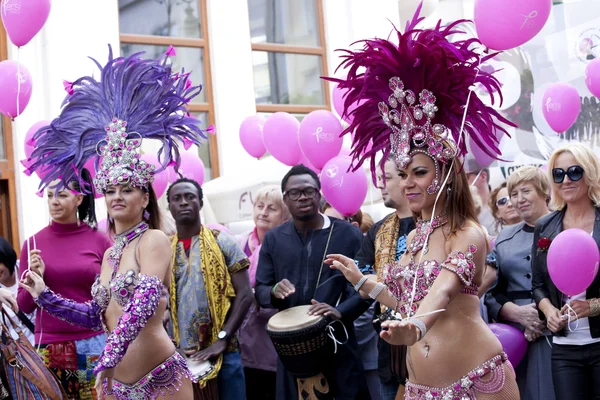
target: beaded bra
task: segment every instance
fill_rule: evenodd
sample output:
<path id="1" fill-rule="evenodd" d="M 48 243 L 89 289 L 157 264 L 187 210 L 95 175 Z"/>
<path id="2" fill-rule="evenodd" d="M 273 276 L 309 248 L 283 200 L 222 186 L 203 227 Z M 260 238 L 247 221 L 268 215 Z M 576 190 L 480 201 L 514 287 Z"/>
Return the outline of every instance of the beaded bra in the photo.
<path id="1" fill-rule="evenodd" d="M 472 258 L 477 249 L 474 245 L 469 245 L 467 253 L 456 251 L 452 252 L 442 264 L 435 260 L 415 261 L 415 255 L 422 250 L 424 255 L 428 252 L 427 241 L 433 231 L 447 223 L 447 219 L 444 213 L 430 221 L 418 220 L 415 235 L 407 249 L 410 253 L 410 260 L 408 264 L 404 265 L 399 262 L 387 265 L 384 274 L 384 282 L 392 295 L 398 302 L 397 311 L 408 317 L 415 316 L 418 308 L 418 303 L 425 298 L 442 269 L 446 269 L 456 274 L 465 286 L 460 293 L 478 295 L 478 286 L 472 282 L 475 272 L 475 264 Z M 414 297 L 411 296 L 414 289 Z"/>
<path id="2" fill-rule="evenodd" d="M 106 310 L 113 296 L 118 304 L 123 307 L 128 303 L 132 294 L 137 281 L 137 273 L 132 268 L 124 273 L 117 274 L 123 252 L 126 246 L 136 238 L 140 237 L 149 227 L 147 223 L 143 221 L 137 225 L 125 232 L 115 236 L 115 242 L 109 254 L 107 261 L 112 270 L 111 279 L 109 284 L 110 290 L 100 283 L 100 276 L 97 276 L 91 291 L 94 301 L 101 307 L 102 311 Z"/>

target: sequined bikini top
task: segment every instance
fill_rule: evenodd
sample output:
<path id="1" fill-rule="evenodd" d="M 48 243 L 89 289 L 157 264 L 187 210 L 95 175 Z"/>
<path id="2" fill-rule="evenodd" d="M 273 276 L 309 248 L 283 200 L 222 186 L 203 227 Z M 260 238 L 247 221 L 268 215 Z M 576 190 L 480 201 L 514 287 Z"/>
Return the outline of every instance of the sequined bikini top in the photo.
<path id="1" fill-rule="evenodd" d="M 134 290 L 137 280 L 137 273 L 132 268 L 124 273 L 116 274 L 109 284 L 110 290 L 100 283 L 100 276 L 97 277 L 92 287 L 92 291 L 91 291 L 93 298 L 103 311 L 108 307 L 110 300 L 114 297 L 115 301 L 122 307 L 126 306 Z"/>
<path id="2" fill-rule="evenodd" d="M 476 246 L 470 245 L 466 253 L 455 251 L 450 254 L 444 263 L 440 263 L 435 260 L 427 260 L 420 263 L 412 260 L 406 265 L 398 263 L 388 265 L 384 273 L 384 281 L 390 292 L 398 302 L 398 311 L 409 317 L 415 315 L 420 301 L 425 298 L 442 269 L 446 269 L 457 274 L 457 275 L 464 285 L 461 293 L 478 296 L 478 287 L 473 281 L 475 273 L 475 264 L 473 260 L 473 255 L 477 250 Z M 416 284 L 414 298 L 411 305 L 410 300 L 415 282 L 416 277 Z"/>
<path id="3" fill-rule="evenodd" d="M 126 306 L 135 288 L 137 280 L 137 273 L 134 269 L 130 269 L 123 273 L 117 273 L 124 248 L 132 241 L 136 238 L 141 236 L 149 227 L 147 223 L 143 221 L 126 232 L 115 236 L 115 242 L 109 254 L 107 261 L 112 270 L 112 276 L 109 284 L 110 290 L 100 283 L 100 276 L 98 276 L 92 286 L 91 293 L 94 300 L 104 312 L 108 306 L 112 297 L 114 297 L 116 302 L 122 307 Z M 140 266 L 136 256 L 134 257 L 139 270 Z M 136 251 L 139 244 L 139 240 L 136 246 Z"/>

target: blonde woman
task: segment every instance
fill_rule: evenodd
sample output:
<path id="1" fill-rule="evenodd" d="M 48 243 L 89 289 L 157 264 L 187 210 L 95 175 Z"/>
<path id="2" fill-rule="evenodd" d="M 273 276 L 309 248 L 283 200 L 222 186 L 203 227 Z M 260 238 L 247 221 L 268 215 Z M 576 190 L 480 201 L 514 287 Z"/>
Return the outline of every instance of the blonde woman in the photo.
<path id="1" fill-rule="evenodd" d="M 244 366 L 247 400 L 258 399 L 268 400 L 275 399 L 276 372 L 276 365 L 277 355 L 271 341 L 266 332 L 265 327 L 269 319 L 277 310 L 261 308 L 255 303 L 251 307 L 239 331 L 239 336 L 242 361 Z M 271 229 L 289 220 L 290 214 L 283 200 L 281 190 L 278 186 L 270 185 L 262 188 L 257 192 L 253 208 L 253 214 L 255 226 L 253 230 L 237 237 L 238 243 L 248 257 L 250 262 L 249 273 L 251 286 L 254 288 L 260 248 L 265 234 Z"/>
<path id="2" fill-rule="evenodd" d="M 600 165 L 596 156 L 590 148 L 580 143 L 573 143 L 557 149 L 550 158 L 548 168 L 552 182 L 552 198 L 550 206 L 556 211 L 542 218 L 536 223 L 532 247 L 533 295 L 541 316 L 553 333 L 552 362 L 552 375 L 557 400 L 600 398 L 600 301 L 600 273 L 586 291 L 570 298 L 560 292 L 549 277 L 547 265 L 547 250 L 537 245 L 541 238 L 553 240 L 563 230 L 575 228 L 583 230 L 591 234 L 596 242 L 600 242 Z M 571 319 L 571 324 L 567 326 L 567 302 L 575 312 L 577 320 Z"/>

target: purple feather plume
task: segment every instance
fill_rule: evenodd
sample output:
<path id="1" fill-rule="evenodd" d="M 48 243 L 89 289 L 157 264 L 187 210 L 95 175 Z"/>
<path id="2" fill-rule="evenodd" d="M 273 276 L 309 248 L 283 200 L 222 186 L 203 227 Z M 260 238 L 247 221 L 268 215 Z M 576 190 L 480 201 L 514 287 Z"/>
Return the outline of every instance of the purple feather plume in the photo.
<path id="1" fill-rule="evenodd" d="M 442 29 L 440 20 L 434 29 L 416 29 L 419 22 L 420 6 L 413 19 L 408 23 L 404 34 L 394 28 L 397 38 L 397 43 L 382 39 L 361 40 L 362 49 L 356 51 L 344 50 L 343 60 L 339 67 L 348 70 L 346 79 L 326 78 L 331 81 L 337 82 L 340 88 L 346 91 L 345 108 L 361 100 L 361 104 L 352 111 L 352 122 L 342 134 L 354 133 L 354 140 L 352 145 L 353 169 L 357 169 L 369 158 L 374 178 L 376 170 L 375 155 L 381 151 L 385 154 L 380 165 L 382 169 L 390 150 L 390 129 L 379 114 L 378 105 L 382 101 L 387 103 L 392 90 L 388 86 L 390 77 L 399 77 L 405 85 L 405 90 L 409 89 L 418 95 L 424 89 L 431 91 L 436 98 L 436 104 L 439 109 L 433 121 L 449 128 L 459 146 L 458 155 L 467 154 L 467 137 L 471 137 L 472 141 L 490 156 L 497 159 L 502 154 L 498 148 L 499 141 L 494 133 L 496 129 L 508 134 L 501 124 L 514 125 L 491 107 L 485 105 L 474 92 L 471 96 L 462 137 L 459 141 L 460 128 L 471 85 L 481 84 L 494 100 L 494 91 L 498 92 L 502 104 L 501 84 L 493 75 L 480 69 L 479 65 L 498 54 L 490 54 L 482 57 L 473 49 L 480 43 L 478 39 L 472 39 L 450 42 L 448 36 L 463 32 L 457 31 L 457 25 L 470 21 L 460 20 Z M 372 149 L 367 148 L 372 140 Z"/>
<path id="2" fill-rule="evenodd" d="M 113 58 L 112 49 L 109 45 L 109 60 L 103 68 L 97 61 L 92 59 L 101 71 L 101 81 L 87 75 L 72 83 L 73 91 L 63 101 L 61 113 L 47 126 L 40 129 L 34 136 L 36 147 L 32 155 L 34 162 L 27 172 L 40 171 L 49 171 L 40 184 L 41 190 L 57 179 L 65 185 L 74 180 L 81 181 L 79 172 L 90 158 L 97 156 L 97 144 L 106 137 L 105 127 L 115 118 L 127 121 L 127 133 L 138 132 L 142 138 L 159 140 L 162 144 L 158 154 L 161 165 L 156 167 L 158 172 L 170 164 L 178 167 L 180 163 L 179 145 L 191 142 L 199 146 L 206 136 L 200 127 L 200 121 L 188 114 L 186 105 L 201 92 L 201 86 L 192 86 L 188 83 L 189 73 L 174 73 L 165 55 L 158 59 L 141 59 L 141 52 L 127 57 Z"/>

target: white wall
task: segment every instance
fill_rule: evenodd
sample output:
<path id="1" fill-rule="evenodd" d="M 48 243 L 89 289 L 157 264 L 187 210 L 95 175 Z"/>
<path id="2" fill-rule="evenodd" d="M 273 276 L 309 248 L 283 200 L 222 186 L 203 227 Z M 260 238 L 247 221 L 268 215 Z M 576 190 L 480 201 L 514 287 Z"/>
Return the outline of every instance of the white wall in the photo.
<path id="1" fill-rule="evenodd" d="M 95 66 L 86 56 L 91 56 L 103 63 L 107 59 L 109 42 L 113 46 L 113 50 L 119 51 L 117 2 L 100 0 L 61 0 L 52 2 L 52 8 L 49 19 L 43 29 L 30 43 L 19 50 L 15 47 L 9 48 L 10 58 L 19 60 L 31 73 L 33 84 L 33 91 L 30 103 L 22 115 L 13 122 L 13 145 L 15 149 L 15 170 L 20 171 L 24 170 L 19 161 L 25 158 L 23 145 L 25 135 L 30 126 L 41 120 L 50 120 L 58 114 L 60 105 L 66 94 L 62 84 L 63 79 L 72 81 L 81 76 L 93 74 Z M 34 176 L 30 177 L 17 173 L 17 192 L 19 231 L 21 242 L 48 224 L 49 219 L 46 202 L 36 195 L 39 179 Z M 97 201 L 97 214 L 101 220 L 107 214 L 103 201 Z"/>

